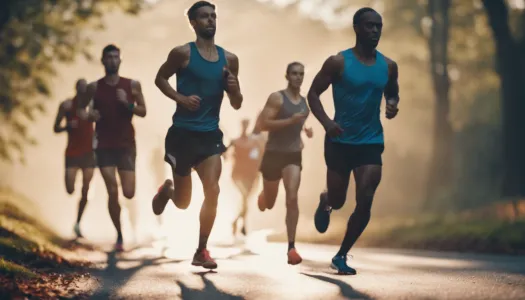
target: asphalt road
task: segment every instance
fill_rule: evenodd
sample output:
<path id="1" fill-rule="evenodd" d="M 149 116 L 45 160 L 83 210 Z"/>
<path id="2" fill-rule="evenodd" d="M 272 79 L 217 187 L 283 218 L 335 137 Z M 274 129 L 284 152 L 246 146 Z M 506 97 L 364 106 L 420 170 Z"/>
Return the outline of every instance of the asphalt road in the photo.
<path id="1" fill-rule="evenodd" d="M 216 271 L 210 272 L 190 264 L 194 248 L 184 244 L 172 245 L 158 241 L 148 246 L 137 247 L 119 255 L 105 254 L 98 257 L 100 268 L 92 273 L 101 280 L 92 299 L 384 299 L 525 299 L 525 257 L 501 256 L 379 249 L 355 249 L 350 264 L 359 271 L 355 276 L 336 275 L 329 267 L 329 261 L 338 248 L 332 246 L 303 244 L 297 246 L 305 261 L 300 265 L 291 267 L 286 262 L 286 244 L 266 243 L 262 237 L 253 236 L 244 242 L 228 246 L 210 246 L 211 255 L 216 258 L 219 266 Z"/>

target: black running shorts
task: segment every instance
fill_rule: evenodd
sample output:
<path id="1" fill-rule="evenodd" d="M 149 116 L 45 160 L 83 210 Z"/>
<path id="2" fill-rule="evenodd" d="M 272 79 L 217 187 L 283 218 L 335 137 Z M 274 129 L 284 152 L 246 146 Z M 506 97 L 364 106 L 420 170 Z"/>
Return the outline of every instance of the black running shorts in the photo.
<path id="1" fill-rule="evenodd" d="M 190 175 L 192 169 L 209 157 L 223 153 L 227 149 L 223 143 L 223 132 L 219 129 L 205 132 L 193 131 L 186 129 L 173 126 L 168 130 L 165 140 L 165 161 L 171 165 L 174 173 L 180 176 L 186 176 Z"/>
<path id="2" fill-rule="evenodd" d="M 369 144 L 357 145 L 338 143 L 331 141 L 329 137 L 325 136 L 324 150 L 324 155 L 327 168 L 332 171 L 335 171 L 344 176 L 349 176 L 352 170 L 358 167 L 366 165 L 382 165 L 382 154 L 384 150 L 384 144 Z"/>

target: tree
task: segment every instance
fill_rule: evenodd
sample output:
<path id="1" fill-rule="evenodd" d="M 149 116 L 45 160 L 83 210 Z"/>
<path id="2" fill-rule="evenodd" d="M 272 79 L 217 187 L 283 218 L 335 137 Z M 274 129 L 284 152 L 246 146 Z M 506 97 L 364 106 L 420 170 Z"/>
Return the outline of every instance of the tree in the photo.
<path id="1" fill-rule="evenodd" d="M 450 114 L 450 98 L 449 57 L 448 53 L 449 43 L 449 30 L 450 26 L 449 17 L 450 0 L 428 0 L 428 15 L 430 19 L 430 35 L 428 38 L 428 47 L 430 55 L 430 68 L 434 90 L 435 104 L 433 143 L 433 154 L 431 157 L 430 171 L 427 191 L 427 199 L 432 199 L 442 191 L 449 188 L 453 168 L 452 151 L 453 131 L 449 120 Z"/>
<path id="2" fill-rule="evenodd" d="M 82 30 L 89 28 L 103 29 L 102 17 L 104 12 L 117 8 L 136 15 L 146 3 L 142 0 L 4 0 L 0 4 L 0 159 L 10 161 L 17 157 L 23 161 L 23 155 L 22 151 L 25 145 L 35 143 L 34 139 L 28 134 L 27 125 L 40 113 L 44 112 L 44 102 L 51 94 L 48 85 L 50 78 L 55 74 L 53 65 L 57 62 L 72 62 L 79 54 L 83 54 L 86 58 L 92 59 L 87 51 L 90 40 L 81 34 Z"/>
<path id="3" fill-rule="evenodd" d="M 482 2 L 488 17 L 488 22 L 492 30 L 496 51 L 496 70 L 500 77 L 501 86 L 502 106 L 503 150 L 503 162 L 504 168 L 502 192 L 504 197 L 516 198 L 525 196 L 525 131 L 520 120 L 525 109 L 525 11 L 521 12 L 517 26 L 522 36 L 514 36 L 511 29 L 511 20 L 508 7 L 503 0 L 483 0 Z"/>

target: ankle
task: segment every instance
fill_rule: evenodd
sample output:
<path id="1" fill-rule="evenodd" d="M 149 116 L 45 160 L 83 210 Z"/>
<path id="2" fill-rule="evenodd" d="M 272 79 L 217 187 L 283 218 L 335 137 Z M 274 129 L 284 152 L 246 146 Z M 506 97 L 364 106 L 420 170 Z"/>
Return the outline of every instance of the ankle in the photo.
<path id="1" fill-rule="evenodd" d="M 289 242 L 288 245 L 288 251 L 293 250 L 291 249 L 295 249 L 295 242 L 293 241 L 291 242 Z"/>

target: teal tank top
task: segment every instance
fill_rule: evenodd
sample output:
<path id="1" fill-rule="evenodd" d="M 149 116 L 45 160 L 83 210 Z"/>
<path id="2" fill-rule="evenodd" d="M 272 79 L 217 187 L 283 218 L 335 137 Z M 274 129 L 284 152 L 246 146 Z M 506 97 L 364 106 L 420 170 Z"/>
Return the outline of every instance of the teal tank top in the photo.
<path id="1" fill-rule="evenodd" d="M 216 45 L 219 57 L 218 61 L 211 62 L 203 58 L 200 54 L 195 43 L 191 41 L 190 46 L 191 49 L 189 62 L 187 67 L 179 71 L 177 75 L 177 91 L 183 95 L 187 96 L 196 95 L 201 98 L 200 108 L 195 111 L 191 111 L 178 104 L 172 119 L 175 127 L 202 132 L 218 130 L 220 109 L 224 95 L 225 86 L 224 73 L 223 69 L 227 64 L 224 50 L 220 47 Z"/>
<path id="2" fill-rule="evenodd" d="M 384 144 L 383 128 L 380 119 L 380 110 L 384 89 L 388 80 L 388 64 L 384 56 L 378 51 L 376 51 L 376 61 L 374 65 L 368 66 L 359 61 L 350 48 L 340 53 L 344 56 L 344 69 L 341 77 L 332 83 L 332 88 L 335 111 L 334 121 L 342 127 L 344 131 L 340 136 L 331 139 L 333 142 L 358 145 L 363 144 Z"/>

